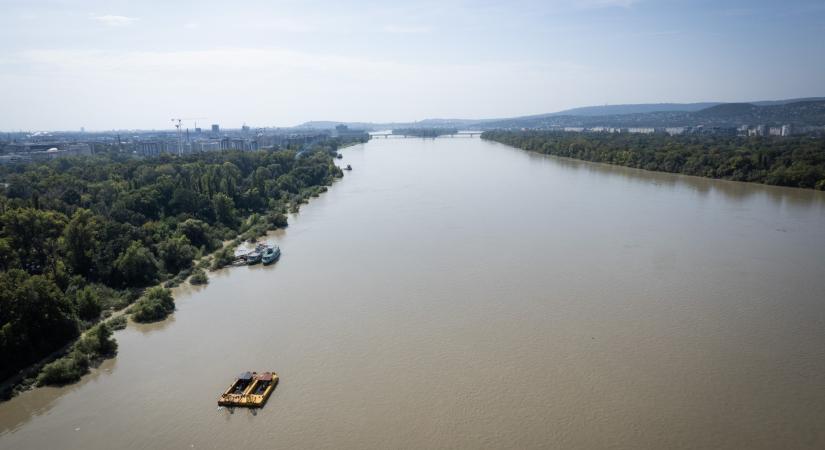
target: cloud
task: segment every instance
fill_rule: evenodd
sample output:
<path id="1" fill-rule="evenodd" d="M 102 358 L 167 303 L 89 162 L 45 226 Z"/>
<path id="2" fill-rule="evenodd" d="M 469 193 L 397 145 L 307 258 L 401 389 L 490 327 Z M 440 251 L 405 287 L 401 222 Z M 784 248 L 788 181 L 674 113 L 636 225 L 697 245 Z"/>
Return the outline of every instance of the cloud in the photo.
<path id="1" fill-rule="evenodd" d="M 118 27 L 127 26 L 140 19 L 131 17 L 118 15 L 102 15 L 100 16 L 92 16 L 91 19 L 99 22 L 107 26 L 112 27 Z"/>

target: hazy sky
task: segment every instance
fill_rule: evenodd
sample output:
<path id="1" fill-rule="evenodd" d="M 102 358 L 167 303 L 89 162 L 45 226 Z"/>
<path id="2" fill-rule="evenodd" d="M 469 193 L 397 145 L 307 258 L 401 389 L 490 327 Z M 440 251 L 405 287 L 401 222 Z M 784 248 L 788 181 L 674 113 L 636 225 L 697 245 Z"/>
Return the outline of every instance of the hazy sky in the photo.
<path id="1" fill-rule="evenodd" d="M 200 124 L 219 123 L 225 127 L 294 125 L 308 120 L 403 121 L 435 117 L 489 118 L 550 112 L 576 106 L 625 103 L 758 100 L 825 95 L 825 1 L 588 0 L 498 1 L 419 0 L 407 2 L 349 1 L 238 1 L 0 0 L 0 129 L 58 129 L 171 128 L 170 117 L 202 117 Z"/>

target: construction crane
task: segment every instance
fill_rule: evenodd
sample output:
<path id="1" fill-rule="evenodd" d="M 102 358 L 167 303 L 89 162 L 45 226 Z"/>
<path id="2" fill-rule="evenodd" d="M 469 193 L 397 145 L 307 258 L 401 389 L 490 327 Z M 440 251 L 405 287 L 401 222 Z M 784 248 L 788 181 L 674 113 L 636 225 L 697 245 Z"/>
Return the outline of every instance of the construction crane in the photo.
<path id="1" fill-rule="evenodd" d="M 194 121 L 195 127 L 197 127 L 197 120 L 206 119 L 205 117 L 199 117 L 195 118 L 172 118 L 171 120 L 174 124 L 177 130 L 178 138 L 178 156 L 182 155 L 182 122 L 191 120 Z"/>

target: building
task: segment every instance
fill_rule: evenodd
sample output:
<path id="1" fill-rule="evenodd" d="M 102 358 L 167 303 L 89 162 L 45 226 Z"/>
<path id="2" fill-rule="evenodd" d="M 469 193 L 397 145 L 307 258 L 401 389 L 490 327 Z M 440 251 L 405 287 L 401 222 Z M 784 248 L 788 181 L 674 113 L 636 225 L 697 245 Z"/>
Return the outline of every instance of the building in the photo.
<path id="1" fill-rule="evenodd" d="M 92 151 L 91 146 L 87 143 L 71 143 L 64 146 L 63 150 L 69 155 L 91 155 Z"/>
<path id="2" fill-rule="evenodd" d="M 793 129 L 792 125 L 788 124 L 781 126 L 781 131 L 780 135 L 785 137 L 790 136 L 793 134 Z"/>
<path id="3" fill-rule="evenodd" d="M 143 156 L 156 156 L 160 155 L 163 151 L 164 147 L 163 143 L 158 141 L 143 141 L 135 143 L 135 151 L 139 154 Z"/>
<path id="4" fill-rule="evenodd" d="M 219 135 L 220 133 L 220 129 L 218 124 L 212 124 L 211 127 L 211 133 L 214 135 Z"/>
<path id="5" fill-rule="evenodd" d="M 193 149 L 196 151 L 206 152 L 209 151 L 217 151 L 221 150 L 221 140 L 210 140 L 208 141 L 200 141 L 193 144 Z"/>
<path id="6" fill-rule="evenodd" d="M 335 128 L 331 135 L 333 137 L 352 137 L 365 136 L 369 134 L 365 132 L 367 131 L 361 130 L 349 129 L 347 125 L 339 124 Z"/>

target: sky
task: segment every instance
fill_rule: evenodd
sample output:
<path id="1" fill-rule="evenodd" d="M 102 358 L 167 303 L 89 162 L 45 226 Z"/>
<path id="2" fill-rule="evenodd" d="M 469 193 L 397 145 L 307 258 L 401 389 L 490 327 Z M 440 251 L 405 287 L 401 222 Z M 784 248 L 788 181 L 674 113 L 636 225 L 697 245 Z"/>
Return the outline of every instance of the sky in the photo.
<path id="1" fill-rule="evenodd" d="M 389 122 L 441 118 L 494 118 L 545 113 L 579 106 L 632 103 L 767 100 L 825 95 L 825 0 L 746 1 L 668 0 L 520 0 L 500 1 L 422 0 L 399 2 L 362 0 L 244 1 L 0 0 L 0 130 L 91 130 L 172 128 L 171 118 L 197 118 L 198 126 L 218 123 L 227 128 L 295 125 L 312 120 Z"/>

